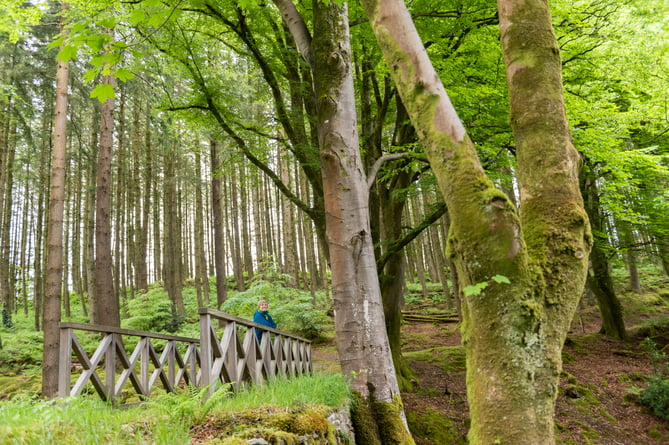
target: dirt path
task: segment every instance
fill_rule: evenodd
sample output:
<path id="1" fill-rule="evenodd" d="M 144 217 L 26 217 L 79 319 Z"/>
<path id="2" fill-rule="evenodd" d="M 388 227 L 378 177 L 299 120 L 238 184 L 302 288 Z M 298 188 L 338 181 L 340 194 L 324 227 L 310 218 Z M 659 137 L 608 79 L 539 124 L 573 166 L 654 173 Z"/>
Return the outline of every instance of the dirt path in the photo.
<path id="1" fill-rule="evenodd" d="M 556 405 L 557 443 L 572 444 L 625 445 L 660 445 L 669 443 L 669 427 L 666 422 L 650 414 L 636 403 L 628 392 L 632 386 L 645 387 L 644 377 L 652 373 L 652 366 L 646 354 L 641 351 L 639 344 L 643 338 L 637 335 L 629 342 L 614 342 L 596 333 L 598 322 L 590 317 L 583 326 L 579 323 L 578 332 L 571 333 L 563 351 L 565 375 L 561 379 L 559 396 Z M 412 360 L 412 365 L 417 373 L 419 384 L 414 392 L 402 394 L 406 409 L 422 413 L 432 409 L 451 420 L 458 430 L 463 444 L 467 429 L 467 409 L 465 375 L 464 371 L 444 371 L 441 365 Z M 454 325 L 434 325 L 430 323 L 412 323 L 404 326 L 403 333 L 411 345 L 406 351 L 448 345 L 459 345 L 459 338 Z M 432 445 L 433 441 L 417 438 L 418 445 Z"/>

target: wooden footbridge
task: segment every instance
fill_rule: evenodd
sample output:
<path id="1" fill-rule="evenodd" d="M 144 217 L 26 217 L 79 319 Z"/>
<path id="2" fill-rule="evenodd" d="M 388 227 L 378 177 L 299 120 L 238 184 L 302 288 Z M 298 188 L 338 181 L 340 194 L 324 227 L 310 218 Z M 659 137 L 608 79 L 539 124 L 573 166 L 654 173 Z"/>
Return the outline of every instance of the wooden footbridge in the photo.
<path id="1" fill-rule="evenodd" d="M 148 399 L 157 387 L 169 393 L 186 386 L 208 387 L 211 394 L 221 385 L 230 383 L 235 391 L 245 384 L 259 384 L 273 377 L 287 378 L 312 372 L 311 342 L 303 338 L 218 311 L 202 307 L 199 311 L 200 323 L 200 338 L 183 337 L 80 323 L 61 322 L 60 330 L 59 397 L 76 396 L 92 389 L 104 400 L 116 403 L 132 395 L 131 388 L 140 400 Z M 87 352 L 76 334 L 94 336 L 97 345 L 92 353 Z M 261 342 L 257 341 L 256 328 L 263 332 Z"/>

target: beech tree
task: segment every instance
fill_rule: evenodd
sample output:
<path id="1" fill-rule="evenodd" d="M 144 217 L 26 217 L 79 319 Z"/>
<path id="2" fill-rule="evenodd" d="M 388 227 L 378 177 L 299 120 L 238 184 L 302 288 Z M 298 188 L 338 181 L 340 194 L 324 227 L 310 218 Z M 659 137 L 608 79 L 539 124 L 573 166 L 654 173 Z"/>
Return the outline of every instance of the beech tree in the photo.
<path id="1" fill-rule="evenodd" d="M 473 444 L 508 443 L 519 444 L 554 443 L 553 413 L 561 365 L 561 349 L 584 285 L 591 242 L 590 229 L 578 186 L 579 157 L 571 142 L 563 100 L 560 57 L 547 2 L 540 0 L 498 0 L 502 47 L 506 68 L 512 126 L 517 150 L 520 209 L 516 208 L 506 195 L 495 187 L 482 168 L 474 147 L 429 59 L 404 2 L 397 0 L 362 0 L 388 66 L 437 178 L 451 219 L 448 252 L 455 265 L 462 289 L 462 337 L 467 356 L 467 388 L 471 419 L 469 442 Z"/>
<path id="2" fill-rule="evenodd" d="M 369 185 L 363 168 L 358 137 L 347 4 L 313 2 L 313 39 L 294 4 L 287 0 L 276 0 L 277 5 L 298 46 L 301 55 L 312 65 L 317 103 L 317 122 L 326 217 L 326 236 L 329 248 L 337 345 L 342 372 L 352 378 L 351 386 L 354 393 L 353 422 L 356 429 L 356 444 L 414 443 L 408 431 L 386 329 L 369 218 Z"/>

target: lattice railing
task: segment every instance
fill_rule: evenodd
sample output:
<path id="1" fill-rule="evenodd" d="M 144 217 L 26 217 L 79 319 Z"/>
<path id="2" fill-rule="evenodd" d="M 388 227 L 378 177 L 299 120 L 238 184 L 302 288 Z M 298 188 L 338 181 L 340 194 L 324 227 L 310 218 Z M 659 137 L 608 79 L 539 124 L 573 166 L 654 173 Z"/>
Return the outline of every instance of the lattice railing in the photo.
<path id="1" fill-rule="evenodd" d="M 209 386 L 212 393 L 219 385 L 230 383 L 236 390 L 243 384 L 258 384 L 274 376 L 287 378 L 312 372 L 311 353 L 311 342 L 303 338 L 218 311 L 201 307 L 200 312 L 200 339 L 183 337 L 95 325 L 66 322 L 60 323 L 59 393 L 61 397 L 78 395 L 91 385 L 102 399 L 117 402 L 131 386 L 140 399 L 147 399 L 155 388 L 161 386 L 164 391 L 171 392 L 181 385 Z M 83 331 L 102 336 L 97 347 L 89 354 L 82 345 L 74 331 Z M 262 340 L 257 342 L 256 329 L 262 331 Z M 134 349 L 127 346 L 137 340 Z M 73 374 L 79 376 L 73 384 Z M 75 356 L 79 363 L 72 361 Z"/>
<path id="2" fill-rule="evenodd" d="M 312 372 L 311 351 L 311 342 L 303 338 L 218 311 L 202 307 L 199 311 L 200 317 L 201 385 L 205 386 L 210 385 L 212 393 L 219 384 L 231 383 L 235 389 L 242 383 L 261 383 L 270 377 L 291 377 Z M 261 342 L 257 341 L 256 328 L 263 332 Z"/>
<path id="3" fill-rule="evenodd" d="M 160 385 L 166 392 L 171 392 L 181 385 L 198 385 L 200 360 L 198 347 L 199 339 L 182 337 L 96 325 L 66 322 L 60 324 L 59 394 L 61 397 L 79 395 L 90 382 L 102 400 L 117 401 L 128 386 L 132 386 L 140 399 L 148 398 L 154 389 Z M 74 331 L 86 331 L 99 334 L 103 337 L 93 353 L 89 356 Z M 131 353 L 127 353 L 123 338 L 131 337 L 138 340 Z M 72 385 L 72 373 L 80 375 Z M 73 355 L 78 359 L 78 364 L 72 361 Z"/>

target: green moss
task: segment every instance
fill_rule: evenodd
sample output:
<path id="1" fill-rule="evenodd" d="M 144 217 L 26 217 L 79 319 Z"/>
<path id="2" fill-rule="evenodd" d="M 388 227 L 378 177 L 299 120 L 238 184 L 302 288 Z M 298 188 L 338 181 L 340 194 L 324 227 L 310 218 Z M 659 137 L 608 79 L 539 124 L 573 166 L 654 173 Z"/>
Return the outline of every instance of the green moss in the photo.
<path id="1" fill-rule="evenodd" d="M 456 426 L 452 420 L 444 417 L 435 410 L 429 408 L 423 413 L 407 412 L 407 419 L 411 432 L 417 437 L 428 440 L 432 443 L 439 444 L 454 444 L 461 443 L 458 438 L 459 436 Z"/>
<path id="2" fill-rule="evenodd" d="M 424 350 L 404 353 L 404 357 L 408 360 L 433 364 L 440 366 L 444 371 L 451 372 L 464 370 L 466 360 L 464 347 L 460 346 L 449 346 L 445 347 L 437 347 Z"/>
<path id="3" fill-rule="evenodd" d="M 15 375 L 0 375 L 0 399 L 21 394 L 27 394 L 31 393 L 38 394 L 41 392 L 41 375 Z"/>
<path id="4" fill-rule="evenodd" d="M 618 420 L 609 413 L 604 407 L 600 407 L 599 412 L 602 417 L 604 417 L 614 424 L 618 422 Z"/>
<path id="5" fill-rule="evenodd" d="M 663 436 L 663 434 L 659 431 L 653 428 L 651 428 L 647 431 L 649 436 L 654 439 L 661 439 Z"/>
<path id="6" fill-rule="evenodd" d="M 300 405 L 293 409 L 271 409 L 267 408 L 228 413 L 218 412 L 209 416 L 207 422 L 215 427 L 219 432 L 220 442 L 211 442 L 229 445 L 234 445 L 244 443 L 249 439 L 260 437 L 272 444 L 279 443 L 289 445 L 303 443 L 300 438 L 308 437 L 308 444 L 337 444 L 336 432 L 334 426 L 327 421 L 329 411 L 326 407 L 314 405 Z"/>
<path id="7" fill-rule="evenodd" d="M 353 392 L 352 419 L 356 436 L 356 445 L 414 445 L 413 438 L 407 429 L 400 415 L 404 409 L 400 397 L 396 396 L 392 402 L 375 401 L 364 397 L 359 392 Z"/>
<path id="8" fill-rule="evenodd" d="M 366 401 L 364 397 L 357 391 L 352 391 L 352 422 L 356 437 L 356 443 L 359 445 L 372 445 L 381 444 L 379 433 L 374 417 L 371 406 Z"/>
<path id="9" fill-rule="evenodd" d="M 414 444 L 413 439 L 402 419 L 403 407 L 400 396 L 395 396 L 392 402 L 387 402 L 373 401 L 373 410 L 379 429 L 383 445 L 393 445 Z"/>

